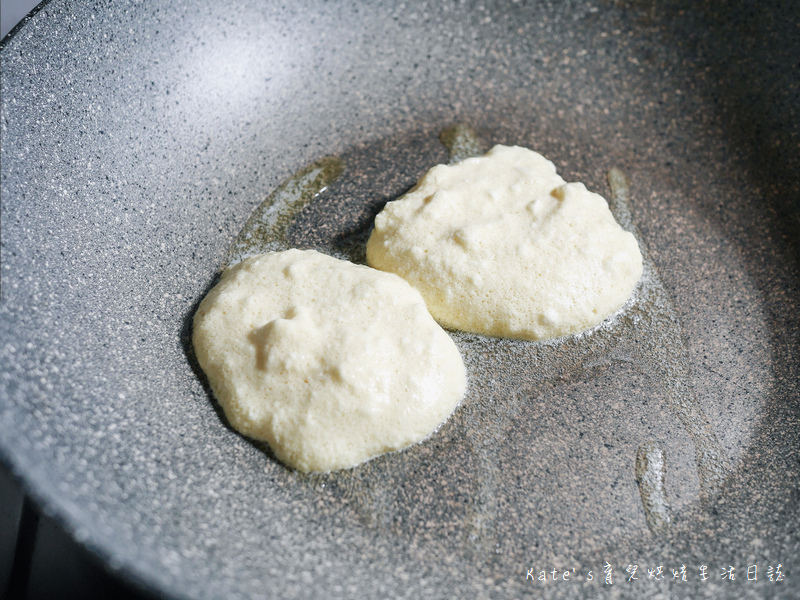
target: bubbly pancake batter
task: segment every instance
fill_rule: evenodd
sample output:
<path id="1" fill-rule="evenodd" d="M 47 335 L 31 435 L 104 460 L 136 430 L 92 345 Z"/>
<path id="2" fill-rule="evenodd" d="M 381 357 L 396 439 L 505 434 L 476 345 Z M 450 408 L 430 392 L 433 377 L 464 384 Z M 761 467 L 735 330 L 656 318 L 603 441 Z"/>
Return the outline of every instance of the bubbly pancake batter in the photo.
<path id="1" fill-rule="evenodd" d="M 497 145 L 484 156 L 466 159 L 452 166 L 439 165 L 431 169 L 408 194 L 387 205 L 376 218 L 375 227 L 367 245 L 367 260 L 371 266 L 400 275 L 421 293 L 433 318 L 446 327 L 490 335 L 538 340 L 579 332 L 600 323 L 627 302 L 642 272 L 642 258 L 635 237 L 617 224 L 603 197 L 588 191 L 582 183 L 566 183 L 556 172 L 554 164 L 539 154 L 524 148 Z"/>
<path id="2" fill-rule="evenodd" d="M 194 319 L 193 341 L 197 357 L 230 423 L 243 434 L 268 443 L 280 460 L 304 472 L 321 472 L 351 467 L 385 452 L 402 449 L 427 437 L 451 414 L 465 392 L 466 378 L 463 362 L 453 341 L 430 316 L 419 293 L 399 277 L 311 251 L 291 250 L 252 257 L 224 271 L 220 283 L 202 300 Z"/>

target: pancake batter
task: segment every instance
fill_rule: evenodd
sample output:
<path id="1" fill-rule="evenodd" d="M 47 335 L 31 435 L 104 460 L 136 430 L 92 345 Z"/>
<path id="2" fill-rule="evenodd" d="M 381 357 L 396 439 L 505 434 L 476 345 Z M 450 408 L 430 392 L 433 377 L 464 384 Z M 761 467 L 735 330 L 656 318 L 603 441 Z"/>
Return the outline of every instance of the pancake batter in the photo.
<path id="1" fill-rule="evenodd" d="M 198 359 L 230 423 L 243 434 L 268 443 L 282 462 L 303 472 L 322 472 L 351 467 L 385 452 L 402 449 L 429 436 L 452 412 L 465 392 L 466 378 L 463 362 L 453 341 L 430 316 L 419 293 L 397 276 L 329 257 L 315 251 L 290 250 L 252 257 L 224 271 L 221 281 L 202 301 L 195 316 L 193 340 Z"/>
<path id="2" fill-rule="evenodd" d="M 573 334 L 597 325 L 621 307 L 630 296 L 642 272 L 642 258 L 635 236 L 619 227 L 602 196 L 588 191 L 582 183 L 566 183 L 556 172 L 554 164 L 539 154 L 524 148 L 497 145 L 484 156 L 466 159 L 452 166 L 439 165 L 431 169 L 408 194 L 387 205 L 375 220 L 375 227 L 367 245 L 367 261 L 373 267 L 398 274 L 420 291 L 433 317 L 444 326 L 487 335 L 538 340 Z"/>

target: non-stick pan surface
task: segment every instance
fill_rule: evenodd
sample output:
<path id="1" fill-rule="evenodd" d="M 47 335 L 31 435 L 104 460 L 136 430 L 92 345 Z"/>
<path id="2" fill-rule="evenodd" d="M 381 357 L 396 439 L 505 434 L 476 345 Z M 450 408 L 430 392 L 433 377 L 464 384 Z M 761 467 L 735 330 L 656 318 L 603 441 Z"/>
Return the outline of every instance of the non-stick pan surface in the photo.
<path id="1" fill-rule="evenodd" d="M 115 570 L 163 596 L 182 598 L 321 597 L 652 597 L 800 597 L 800 470 L 798 256 L 800 150 L 798 72 L 800 17 L 792 2 L 547 2 L 341 3 L 71 2 L 53 0 L 2 44 L 2 232 L 0 330 L 0 453 L 37 501 Z M 439 432 L 422 444 L 346 472 L 308 476 L 292 472 L 226 425 L 195 362 L 189 335 L 194 308 L 216 278 L 225 253 L 253 210 L 286 179 L 328 154 L 342 158 L 346 170 L 298 216 L 286 235 L 295 247 L 349 248 L 355 259 L 375 212 L 448 154 L 438 134 L 457 121 L 473 126 L 485 148 L 495 143 L 527 145 L 553 159 L 562 175 L 610 198 L 606 174 L 615 167 L 630 177 L 630 222 L 649 258 L 649 274 L 633 305 L 592 333 L 545 345 L 454 334 L 470 370 L 470 388 L 462 406 Z M 668 524 L 643 503 L 648 448 L 664 450 Z"/>

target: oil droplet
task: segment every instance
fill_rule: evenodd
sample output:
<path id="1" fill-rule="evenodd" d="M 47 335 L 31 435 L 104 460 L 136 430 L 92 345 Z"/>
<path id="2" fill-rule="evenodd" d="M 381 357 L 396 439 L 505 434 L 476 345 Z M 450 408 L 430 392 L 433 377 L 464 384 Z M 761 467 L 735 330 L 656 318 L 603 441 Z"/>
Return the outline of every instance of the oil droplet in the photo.
<path id="1" fill-rule="evenodd" d="M 440 140 L 449 152 L 450 164 L 454 164 L 468 158 L 478 156 L 483 154 L 483 148 L 479 137 L 475 131 L 468 125 L 461 122 L 443 130 L 440 135 Z"/>
<path id="2" fill-rule="evenodd" d="M 327 156 L 300 170 L 282 183 L 252 214 L 228 250 L 223 261 L 223 268 L 237 263 L 250 256 L 272 251 L 289 250 L 289 245 L 286 239 L 286 232 L 295 218 L 306 205 L 341 176 L 344 170 L 344 162 L 336 156 Z"/>
<path id="3" fill-rule="evenodd" d="M 637 451 L 635 470 L 637 482 L 639 487 L 648 527 L 655 536 L 667 532 L 673 521 L 672 510 L 665 491 L 666 468 L 666 459 L 664 450 L 655 441 L 649 441 L 642 444 Z"/>

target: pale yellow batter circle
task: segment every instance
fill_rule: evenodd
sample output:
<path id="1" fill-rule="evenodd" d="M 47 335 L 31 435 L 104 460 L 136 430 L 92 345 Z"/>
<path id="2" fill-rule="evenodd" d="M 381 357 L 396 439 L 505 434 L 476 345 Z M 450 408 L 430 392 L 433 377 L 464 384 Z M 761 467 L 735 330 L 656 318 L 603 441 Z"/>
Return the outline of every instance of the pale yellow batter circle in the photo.
<path id="1" fill-rule="evenodd" d="M 322 472 L 351 467 L 383 453 L 402 449 L 429 436 L 453 411 L 465 392 L 466 376 L 461 356 L 450 336 L 431 318 L 419 293 L 399 277 L 311 251 L 292 250 L 253 257 L 226 270 L 220 281 L 201 303 L 194 318 L 193 341 L 197 357 L 230 424 L 245 435 L 267 442 L 282 462 L 304 472 Z"/>
<path id="2" fill-rule="evenodd" d="M 449 328 L 496 336 L 538 340 L 576 333 L 597 325 L 626 303 L 642 273 L 642 257 L 635 237 L 617 224 L 605 200 L 579 183 L 566 183 L 556 172 L 554 164 L 539 154 L 524 148 L 497 145 L 484 156 L 467 159 L 453 166 L 439 165 L 431 169 L 410 192 L 385 207 L 376 217 L 375 227 L 367 243 L 367 261 L 373 267 L 400 275 L 421 293 L 436 321 Z"/>

